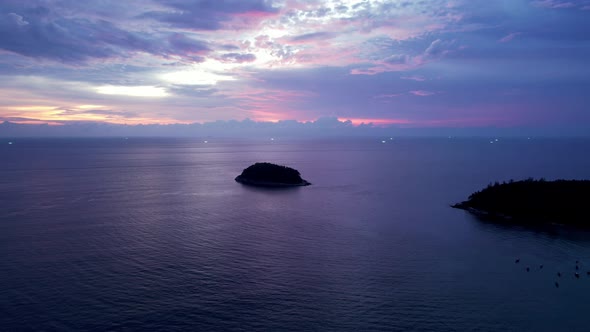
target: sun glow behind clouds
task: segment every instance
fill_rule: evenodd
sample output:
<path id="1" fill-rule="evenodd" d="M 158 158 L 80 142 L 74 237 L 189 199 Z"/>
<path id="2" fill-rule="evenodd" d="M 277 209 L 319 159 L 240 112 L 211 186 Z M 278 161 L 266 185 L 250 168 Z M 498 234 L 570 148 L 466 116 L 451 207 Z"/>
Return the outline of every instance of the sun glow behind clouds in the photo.
<path id="1" fill-rule="evenodd" d="M 87 109 L 101 109 L 106 107 L 102 105 L 92 105 L 88 104 L 90 105 L 78 105 L 77 108 L 80 109 L 86 110 Z"/>
<path id="2" fill-rule="evenodd" d="M 109 85 L 105 86 L 101 86 L 96 88 L 96 92 L 100 94 L 113 95 L 119 95 L 137 97 L 165 97 L 169 95 L 165 89 L 161 87 L 151 86 L 116 86 Z"/>

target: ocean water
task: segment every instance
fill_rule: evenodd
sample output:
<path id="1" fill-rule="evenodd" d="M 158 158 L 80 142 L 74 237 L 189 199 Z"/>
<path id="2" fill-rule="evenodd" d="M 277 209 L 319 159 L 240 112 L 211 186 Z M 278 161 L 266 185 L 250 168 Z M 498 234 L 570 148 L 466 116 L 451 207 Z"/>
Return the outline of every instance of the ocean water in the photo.
<path id="1" fill-rule="evenodd" d="M 531 177 L 578 179 L 590 178 L 590 140 L 578 139 L 482 139 L 379 139 L 283 140 L 228 140 L 111 138 L 107 139 L 28 139 L 0 140 L 0 331 L 140 330 L 315 331 L 589 331 L 590 275 L 590 232 L 558 226 L 532 228 L 491 223 L 449 207 L 490 182 Z M 243 186 L 233 180 L 243 169 L 256 161 L 268 161 L 296 167 L 313 186 L 283 190 L 260 189 Z M 580 279 L 574 277 L 576 260 L 580 260 Z"/>

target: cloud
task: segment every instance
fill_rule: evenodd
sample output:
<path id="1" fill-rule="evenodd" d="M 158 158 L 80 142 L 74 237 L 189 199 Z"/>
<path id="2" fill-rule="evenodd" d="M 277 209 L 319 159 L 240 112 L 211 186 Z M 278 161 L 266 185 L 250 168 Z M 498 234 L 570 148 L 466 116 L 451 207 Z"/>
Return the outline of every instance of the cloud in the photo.
<path id="1" fill-rule="evenodd" d="M 431 96 L 436 94 L 436 92 L 421 90 L 412 90 L 414 91 L 410 91 L 409 93 L 416 96 L 424 97 Z"/>
<path id="2" fill-rule="evenodd" d="M 429 59 L 438 58 L 443 56 L 451 52 L 451 47 L 456 43 L 453 41 L 448 41 L 437 39 L 432 42 L 428 48 L 424 51 L 424 57 Z"/>
<path id="3" fill-rule="evenodd" d="M 168 38 L 168 45 L 167 49 L 168 53 L 174 55 L 178 55 L 184 57 L 191 56 L 199 62 L 205 61 L 204 60 L 203 56 L 208 54 L 211 50 L 207 43 L 201 40 L 197 40 L 189 37 L 181 33 L 172 33 Z"/>
<path id="4" fill-rule="evenodd" d="M 116 48 L 117 40 L 112 40 L 108 42 L 93 40 L 94 32 L 108 36 L 120 36 L 127 40 L 127 44 L 119 46 L 126 47 L 130 44 L 139 44 L 141 40 L 115 28 L 107 22 L 92 23 L 85 20 L 60 20 L 59 22 L 51 21 L 28 19 L 27 24 L 22 24 L 24 17 L 11 13 L 4 16 L 10 18 L 0 20 L 0 49 L 35 58 L 43 58 L 63 61 L 80 62 L 92 58 L 105 58 L 113 56 L 118 53 Z M 145 47 L 149 47 L 146 42 Z"/>
<path id="5" fill-rule="evenodd" d="M 293 120 L 288 120 L 273 122 L 263 121 L 243 120 L 217 121 L 201 123 L 158 125 L 134 125 L 101 123 L 90 120 L 84 120 L 68 122 L 51 122 L 55 125 L 49 125 L 45 122 L 32 118 L 6 118 L 0 117 L 5 122 L 0 122 L 0 137 L 68 136 L 85 137 L 108 136 L 178 136 L 201 137 L 208 136 L 210 140 L 215 140 L 210 136 L 235 137 L 275 137 L 280 138 L 297 136 L 316 137 L 327 136 L 358 135 L 363 136 L 384 133 L 385 128 L 379 128 L 406 122 L 402 121 L 391 121 L 380 119 L 339 119 L 335 117 L 323 117 L 313 121 L 304 122 Z"/>
<path id="6" fill-rule="evenodd" d="M 120 29 L 109 22 L 101 20 L 94 22 L 84 19 L 62 19 L 51 21 L 39 19 L 35 21 L 31 20 L 26 24 L 21 23 L 22 17 L 15 21 L 12 15 L 10 20 L 0 21 L 0 49 L 16 53 L 27 57 L 40 58 L 74 64 L 83 63 L 91 59 L 104 59 L 116 57 L 126 57 L 135 52 L 142 52 L 164 57 L 173 55 L 200 61 L 199 55 L 204 55 L 210 50 L 204 42 L 190 39 L 179 33 L 174 33 L 167 39 L 157 39 L 153 36 L 141 35 Z"/>
<path id="7" fill-rule="evenodd" d="M 394 54 L 380 60 L 372 61 L 370 66 L 365 66 L 365 68 L 354 68 L 351 70 L 351 74 L 356 75 L 374 75 L 387 72 L 408 71 L 422 67 L 429 63 L 440 59 L 449 54 L 455 50 L 455 40 L 448 41 L 439 39 L 436 39 L 430 43 L 428 47 L 420 54 L 411 55 L 407 54 Z"/>
<path id="8" fill-rule="evenodd" d="M 427 80 L 428 79 L 423 76 L 418 75 L 414 76 L 403 76 L 399 78 L 406 80 L 410 80 L 419 82 L 423 82 Z"/>
<path id="9" fill-rule="evenodd" d="M 511 41 L 518 36 L 522 34 L 523 33 L 517 32 L 513 32 L 515 33 L 511 33 L 498 40 L 499 43 L 506 43 Z"/>
<path id="10" fill-rule="evenodd" d="M 119 111 L 103 109 L 62 109 L 58 111 L 60 115 L 69 116 L 69 117 L 81 115 L 96 115 L 105 116 L 108 118 L 135 118 L 140 116 L 137 112 L 125 111 Z"/>
<path id="11" fill-rule="evenodd" d="M 272 1 L 262 0 L 251 0 L 247 1 L 235 0 L 227 0 L 223 1 L 215 0 L 157 0 L 165 9 L 144 13 L 139 17 L 149 18 L 169 24 L 170 26 L 184 28 L 194 30 L 208 31 L 239 27 L 239 24 L 230 24 L 237 19 L 252 20 L 257 22 L 266 17 L 278 14 L 279 10 L 273 6 Z"/>
<path id="12" fill-rule="evenodd" d="M 412 58 L 408 55 L 404 54 L 396 54 L 388 57 L 383 60 L 384 63 L 396 65 L 397 64 L 406 64 L 410 62 Z"/>
<path id="13" fill-rule="evenodd" d="M 288 40 L 291 42 L 306 42 L 318 40 L 325 40 L 334 38 L 338 36 L 338 34 L 334 32 L 313 32 L 290 37 Z"/>
<path id="14" fill-rule="evenodd" d="M 235 63 L 245 63 L 252 62 L 256 60 L 256 56 L 254 54 L 246 53 L 225 53 L 227 54 L 223 54 L 219 57 L 220 61 L 224 62 Z"/>
<path id="15" fill-rule="evenodd" d="M 85 120 L 136 123 L 163 123 L 242 119 L 281 121 L 288 119 L 308 121 L 327 116 L 348 119 L 404 120 L 423 123 L 427 120 L 465 125 L 482 121 L 498 124 L 516 119 L 537 121 L 531 107 L 541 111 L 546 119 L 579 122 L 587 117 L 589 71 L 586 60 L 590 57 L 588 7 L 588 0 L 501 1 L 435 0 L 414 1 L 398 0 L 301 0 L 253 1 L 145 0 L 105 0 L 86 2 L 74 0 L 6 0 L 0 3 L 0 116 L 7 118 L 44 119 L 51 121 Z M 131 112 L 135 117 L 124 117 L 98 112 L 59 112 L 64 109 L 77 110 L 76 105 L 105 105 L 91 110 L 110 110 L 114 112 Z M 501 94 L 511 89 L 522 91 L 518 98 Z M 515 114 L 494 116 L 503 112 L 503 105 Z M 105 86 L 111 94 L 99 94 Z M 457 109 L 470 110 L 458 114 Z"/>
<path id="16" fill-rule="evenodd" d="M 570 1 L 556 0 L 534 0 L 536 1 L 532 1 L 532 4 L 539 7 L 550 8 L 558 9 L 569 8 L 573 8 L 578 6 L 579 5 L 575 3 Z"/>
<path id="17" fill-rule="evenodd" d="M 403 93 L 393 93 L 391 94 L 383 94 L 375 96 L 374 98 L 379 99 L 383 99 L 394 98 L 406 95 Z"/>
<path id="18" fill-rule="evenodd" d="M 29 24 L 29 22 L 25 21 L 22 16 L 20 16 L 14 13 L 9 13 L 8 16 L 17 26 L 24 26 Z"/>

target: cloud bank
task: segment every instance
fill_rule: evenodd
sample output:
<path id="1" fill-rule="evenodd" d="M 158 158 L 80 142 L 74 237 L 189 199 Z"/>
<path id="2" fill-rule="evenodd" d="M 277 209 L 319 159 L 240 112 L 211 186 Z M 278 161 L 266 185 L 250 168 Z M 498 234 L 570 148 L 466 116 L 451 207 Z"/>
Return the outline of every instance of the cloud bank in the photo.
<path id="1" fill-rule="evenodd" d="M 590 122 L 588 89 L 590 85 L 590 47 L 588 41 L 590 2 L 558 0 L 518 0 L 510 1 L 434 0 L 416 1 L 394 0 L 246 0 L 144 0 L 83 2 L 71 0 L 7 0 L 0 3 L 0 118 L 13 122 L 58 124 L 86 122 L 117 124 L 186 124 L 249 119 L 274 122 L 292 119 L 305 123 L 328 117 L 351 120 L 353 127 L 368 120 L 380 126 L 439 126 L 453 128 L 486 126 L 511 127 L 567 128 Z"/>

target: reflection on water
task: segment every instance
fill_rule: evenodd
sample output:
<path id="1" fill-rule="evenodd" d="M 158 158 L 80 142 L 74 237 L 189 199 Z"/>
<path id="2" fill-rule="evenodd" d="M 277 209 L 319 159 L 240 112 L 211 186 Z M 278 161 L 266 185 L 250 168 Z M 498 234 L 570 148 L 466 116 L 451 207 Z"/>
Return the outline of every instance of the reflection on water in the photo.
<path id="1" fill-rule="evenodd" d="M 129 138 L 92 140 L 20 140 L 11 146 L 0 144 L 0 257 L 0 325 L 6 330 L 210 330 L 476 330 L 585 331 L 590 324 L 585 305 L 590 299 L 590 249 L 588 232 L 555 226 L 530 227 L 486 222 L 448 206 L 491 182 L 530 177 L 561 178 L 590 178 L 589 141 L 580 140 L 501 140 L 489 145 L 489 139 L 397 139 L 382 145 L 381 139 L 325 141 L 233 141 Z M 268 161 L 295 167 L 313 186 L 286 189 L 252 188 L 233 181 L 244 168 L 258 161 Z M 575 260 L 579 261 L 580 278 L 575 278 Z"/>
<path id="2" fill-rule="evenodd" d="M 519 224 L 509 220 L 499 220 L 495 218 L 477 215 L 470 215 L 474 220 L 479 222 L 484 231 L 491 232 L 510 232 L 519 233 L 517 232 L 529 233 L 523 236 L 547 237 L 548 239 L 582 243 L 586 242 L 590 243 L 590 229 L 583 227 L 572 226 L 560 224 L 545 224 L 547 223 L 536 224 L 532 222 L 524 223 Z"/>

